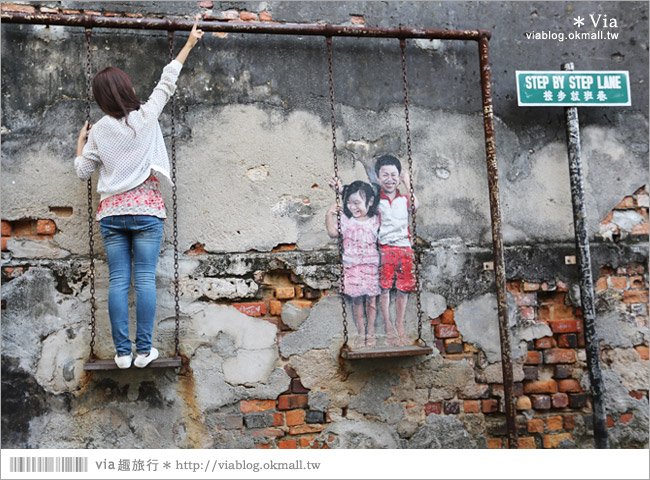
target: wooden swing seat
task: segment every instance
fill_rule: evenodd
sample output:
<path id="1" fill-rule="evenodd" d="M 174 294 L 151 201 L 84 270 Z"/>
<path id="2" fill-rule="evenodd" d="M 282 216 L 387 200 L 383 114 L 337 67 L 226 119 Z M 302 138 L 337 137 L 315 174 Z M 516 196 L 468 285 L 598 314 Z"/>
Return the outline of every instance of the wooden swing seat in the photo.
<path id="1" fill-rule="evenodd" d="M 100 370 L 104 371 L 113 370 L 123 370 L 127 371 L 131 369 L 138 369 L 132 365 L 130 369 L 119 369 L 113 359 L 108 360 L 97 360 L 89 361 L 84 364 L 84 371 L 95 371 Z M 174 356 L 176 357 L 159 358 L 150 363 L 145 369 L 154 368 L 172 368 L 181 367 L 182 363 L 182 360 L 180 356 Z"/>
<path id="2" fill-rule="evenodd" d="M 351 360 L 355 360 L 377 358 L 401 357 L 414 356 L 433 354 L 433 349 L 431 346 L 413 345 L 408 345 L 406 346 L 400 346 L 380 347 L 366 348 L 354 350 L 344 348 L 341 354 L 344 359 Z"/>

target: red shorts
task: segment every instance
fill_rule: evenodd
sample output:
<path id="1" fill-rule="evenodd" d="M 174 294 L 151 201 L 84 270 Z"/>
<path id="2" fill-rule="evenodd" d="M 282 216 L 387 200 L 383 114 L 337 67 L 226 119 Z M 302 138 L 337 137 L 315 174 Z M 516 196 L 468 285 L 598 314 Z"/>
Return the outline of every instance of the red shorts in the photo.
<path id="1" fill-rule="evenodd" d="M 381 258 L 380 263 L 380 287 L 385 290 L 393 288 L 395 282 L 395 288 L 403 292 L 411 292 L 415 291 L 416 285 L 416 280 L 413 272 L 414 268 L 414 254 L 411 247 L 402 247 L 387 245 L 380 245 L 379 248 Z"/>

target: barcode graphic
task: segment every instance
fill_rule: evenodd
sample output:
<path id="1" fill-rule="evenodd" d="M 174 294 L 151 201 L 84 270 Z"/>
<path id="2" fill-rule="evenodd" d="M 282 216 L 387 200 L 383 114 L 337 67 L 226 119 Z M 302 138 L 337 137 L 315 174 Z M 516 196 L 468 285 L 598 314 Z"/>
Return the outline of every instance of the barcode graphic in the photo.
<path id="1" fill-rule="evenodd" d="M 88 472 L 88 457 L 10 457 L 10 472 Z"/>

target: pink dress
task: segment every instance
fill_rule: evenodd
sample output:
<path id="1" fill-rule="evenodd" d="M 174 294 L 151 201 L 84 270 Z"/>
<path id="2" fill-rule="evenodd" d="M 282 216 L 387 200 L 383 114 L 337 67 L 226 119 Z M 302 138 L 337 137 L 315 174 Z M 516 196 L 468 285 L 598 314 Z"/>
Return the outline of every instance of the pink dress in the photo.
<path id="1" fill-rule="evenodd" d="M 380 258 L 377 246 L 377 235 L 380 223 L 378 216 L 374 216 L 365 221 L 360 221 L 342 214 L 341 219 L 341 227 L 343 242 L 343 252 L 344 282 L 345 286 L 344 293 L 352 297 L 356 297 L 365 295 L 372 296 L 379 295 L 379 268 Z"/>

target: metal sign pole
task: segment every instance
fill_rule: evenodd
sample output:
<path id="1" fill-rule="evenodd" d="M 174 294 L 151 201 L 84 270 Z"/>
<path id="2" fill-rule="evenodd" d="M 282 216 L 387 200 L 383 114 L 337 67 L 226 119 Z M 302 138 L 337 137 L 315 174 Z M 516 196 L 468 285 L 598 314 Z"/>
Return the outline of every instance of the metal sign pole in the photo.
<path id="1" fill-rule="evenodd" d="M 590 250 L 586 225 L 586 211 L 584 199 L 584 187 L 581 157 L 579 124 L 577 107 L 565 107 L 569 166 L 576 246 L 577 252 L 577 262 L 581 272 L 580 285 L 587 363 L 591 389 L 591 400 L 593 412 L 593 423 L 595 443 L 597 448 L 605 449 L 609 448 L 609 443 L 604 402 L 604 387 L 600 365 L 600 354 L 598 342 L 595 333 L 595 315 L 593 281 L 591 269 L 591 263 Z M 573 71 L 575 66 L 570 62 L 562 65 L 562 70 Z"/>

